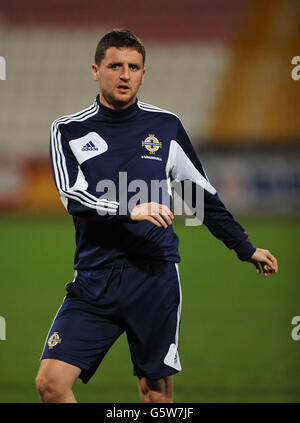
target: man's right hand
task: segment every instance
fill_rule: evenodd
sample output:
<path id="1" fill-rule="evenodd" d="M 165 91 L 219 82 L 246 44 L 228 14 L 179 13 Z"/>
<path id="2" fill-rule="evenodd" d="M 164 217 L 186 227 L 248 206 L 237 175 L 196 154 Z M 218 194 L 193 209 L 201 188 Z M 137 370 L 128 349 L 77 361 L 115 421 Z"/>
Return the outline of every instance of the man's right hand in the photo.
<path id="1" fill-rule="evenodd" d="M 130 216 L 132 220 L 138 221 L 145 220 L 150 222 L 159 227 L 162 226 L 165 228 L 172 224 L 172 220 L 174 219 L 174 215 L 167 206 L 154 202 L 145 203 L 135 206 L 131 212 Z"/>

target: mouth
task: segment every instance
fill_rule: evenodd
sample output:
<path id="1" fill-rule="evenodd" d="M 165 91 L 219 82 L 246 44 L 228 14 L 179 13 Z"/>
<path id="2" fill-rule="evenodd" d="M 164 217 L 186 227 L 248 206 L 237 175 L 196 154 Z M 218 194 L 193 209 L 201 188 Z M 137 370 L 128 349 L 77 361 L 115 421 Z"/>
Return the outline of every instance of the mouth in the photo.
<path id="1" fill-rule="evenodd" d="M 129 91 L 129 87 L 127 85 L 121 84 L 117 86 L 117 89 L 121 92 L 125 93 Z"/>

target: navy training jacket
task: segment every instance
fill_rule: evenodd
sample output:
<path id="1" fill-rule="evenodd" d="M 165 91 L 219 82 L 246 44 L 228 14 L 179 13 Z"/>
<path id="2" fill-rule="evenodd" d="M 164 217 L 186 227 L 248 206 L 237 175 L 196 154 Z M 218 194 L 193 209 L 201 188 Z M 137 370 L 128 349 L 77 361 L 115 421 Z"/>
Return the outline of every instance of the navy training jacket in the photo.
<path id="1" fill-rule="evenodd" d="M 245 231 L 223 204 L 214 188 L 210 183 L 196 153 L 180 120 L 176 115 L 160 108 L 138 101 L 122 111 L 113 110 L 101 104 L 98 96 L 91 106 L 77 113 L 56 119 L 51 125 L 50 154 L 54 180 L 64 206 L 73 217 L 76 233 L 75 269 L 96 269 L 100 266 L 120 258 L 138 258 L 148 260 L 162 260 L 179 262 L 178 239 L 171 224 L 167 229 L 155 226 L 152 222 L 130 220 L 130 213 L 134 205 L 144 202 L 155 201 L 172 208 L 172 194 L 171 185 L 173 181 L 184 184 L 188 180 L 193 187 L 201 186 L 203 190 L 204 217 L 203 222 L 215 237 L 221 240 L 229 249 L 234 249 L 241 260 L 248 260 L 255 251 Z M 164 181 L 159 190 L 153 190 L 153 181 Z M 196 198 L 194 189 L 190 206 L 195 207 Z"/>

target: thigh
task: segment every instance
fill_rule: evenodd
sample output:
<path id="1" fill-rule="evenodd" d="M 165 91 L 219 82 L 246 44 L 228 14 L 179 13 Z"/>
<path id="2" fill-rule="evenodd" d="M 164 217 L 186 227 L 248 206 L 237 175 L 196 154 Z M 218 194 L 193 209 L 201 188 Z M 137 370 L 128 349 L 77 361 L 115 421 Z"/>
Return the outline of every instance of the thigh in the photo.
<path id="1" fill-rule="evenodd" d="M 98 367 L 107 352 L 115 340 L 119 337 L 122 332 L 120 326 L 107 316 L 103 316 L 97 306 L 86 302 L 79 298 L 68 295 L 65 299 L 56 316 L 50 330 L 46 340 L 41 359 L 50 359 L 67 363 L 81 369 L 79 376 L 84 383 L 88 382 Z"/>
<path id="2" fill-rule="evenodd" d="M 69 388 L 71 389 L 74 383 L 80 374 L 81 373 L 81 369 L 75 366 L 65 362 L 59 360 L 51 359 L 42 359 L 40 365 L 40 367 L 38 372 L 37 379 L 47 381 L 48 384 L 53 384 L 61 386 L 59 387 Z"/>
<path id="3" fill-rule="evenodd" d="M 176 264 L 169 262 L 154 262 L 142 271 L 131 268 L 127 268 L 127 281 L 121 281 L 126 283 L 126 298 L 124 302 L 124 314 L 125 326 L 132 359 L 134 366 L 134 374 L 140 378 L 144 377 L 150 380 L 166 377 L 176 373 L 181 370 L 178 349 L 179 330 L 181 306 L 181 293 L 179 277 Z"/>

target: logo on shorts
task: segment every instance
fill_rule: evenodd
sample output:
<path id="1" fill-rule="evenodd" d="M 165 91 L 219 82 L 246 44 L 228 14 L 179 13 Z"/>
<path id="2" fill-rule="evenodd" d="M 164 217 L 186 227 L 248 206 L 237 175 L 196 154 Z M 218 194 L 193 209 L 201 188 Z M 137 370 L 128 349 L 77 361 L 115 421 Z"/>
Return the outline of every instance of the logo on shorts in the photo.
<path id="1" fill-rule="evenodd" d="M 181 370 L 181 366 L 179 357 L 176 344 L 175 345 L 174 343 L 170 345 L 168 352 L 164 359 L 164 364 L 174 368 L 179 371 Z"/>
<path id="2" fill-rule="evenodd" d="M 57 345 L 57 344 L 61 343 L 62 339 L 59 335 L 58 332 L 54 332 L 50 337 L 48 340 L 48 345 L 49 349 L 51 349 Z"/>

